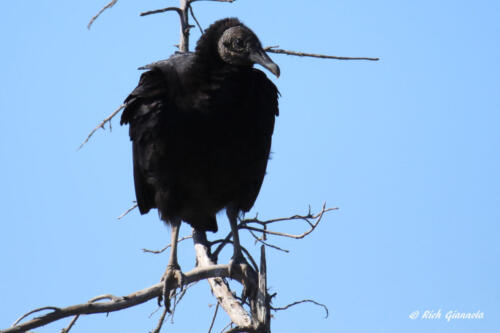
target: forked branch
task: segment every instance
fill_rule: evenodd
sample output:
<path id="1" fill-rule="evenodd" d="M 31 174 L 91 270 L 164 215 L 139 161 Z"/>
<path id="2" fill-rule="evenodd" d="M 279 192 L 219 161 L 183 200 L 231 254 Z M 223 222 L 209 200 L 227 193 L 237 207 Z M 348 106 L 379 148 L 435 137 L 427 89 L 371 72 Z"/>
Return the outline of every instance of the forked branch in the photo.
<path id="1" fill-rule="evenodd" d="M 191 15 L 198 25 L 203 32 L 203 30 L 196 19 L 191 4 L 197 1 L 203 1 L 224 2 L 231 3 L 236 0 L 180 0 L 180 7 L 171 7 L 143 12 L 139 15 L 145 16 L 173 11 L 178 13 L 180 20 L 181 27 L 180 42 L 178 45 L 179 51 L 184 52 L 189 52 L 189 38 L 190 30 L 193 26 L 189 24 L 189 15 L 191 12 Z M 309 57 L 340 60 L 361 60 L 378 61 L 380 58 L 368 57 L 354 57 L 336 56 L 312 53 L 301 52 L 279 49 L 278 46 L 269 46 L 265 48 L 265 52 L 303 57 Z M 112 114 L 107 117 L 90 132 L 87 137 L 78 149 L 81 149 L 89 140 L 99 128 L 103 128 L 107 122 L 111 123 L 111 119 L 126 105 L 121 105 L 119 109 L 115 110 Z M 118 0 L 113 0 L 100 10 L 90 21 L 88 27 L 101 15 L 103 11 L 114 6 Z M 139 69 L 146 69 L 150 67 L 146 66 Z"/>
<path id="2" fill-rule="evenodd" d="M 322 306 L 321 304 L 311 300 L 307 300 L 296 302 L 284 308 L 272 308 L 266 309 L 262 308 L 269 296 L 265 293 L 262 280 L 265 276 L 265 261 L 264 252 L 261 253 L 261 262 L 258 275 L 251 277 L 248 282 L 259 288 L 258 299 L 249 301 L 252 305 L 252 314 L 246 311 L 239 299 L 235 297 L 225 279 L 230 278 L 228 265 L 220 265 L 213 261 L 210 249 L 211 245 L 219 244 L 218 251 L 220 252 L 224 246 L 231 243 L 230 234 L 224 239 L 208 242 L 205 233 L 193 231 L 197 263 L 197 267 L 185 274 L 185 284 L 188 285 L 207 278 L 213 293 L 221 307 L 228 313 L 232 321 L 241 331 L 256 332 L 259 325 L 263 325 L 257 318 L 267 318 L 269 309 L 276 310 L 282 310 L 294 305 L 306 302 L 311 302 Z M 95 297 L 87 302 L 63 308 L 50 306 L 33 310 L 22 316 L 9 328 L 0 331 L 2 333 L 24 332 L 64 318 L 74 316 L 72 320 L 62 332 L 67 333 L 75 323 L 79 316 L 86 314 L 114 312 L 146 302 L 161 295 L 163 291 L 164 283 L 159 283 L 149 287 L 121 297 L 108 294 Z M 294 215 L 289 217 L 273 219 L 263 221 L 256 218 L 241 220 L 240 229 L 254 230 L 277 236 L 289 237 L 300 239 L 311 233 L 318 225 L 325 213 L 337 208 L 327 208 L 324 204 L 322 210 L 315 215 L 309 211 L 306 215 Z M 301 235 L 295 235 L 269 231 L 262 228 L 249 228 L 252 223 L 264 226 L 275 223 L 294 220 L 308 221 L 309 229 Z M 48 310 L 50 312 L 25 322 L 21 322 L 31 315 Z M 237 272 L 232 278 L 241 283 L 245 277 L 239 276 Z M 249 252 L 245 248 L 245 252 L 251 261 L 254 261 Z M 178 240 L 181 241 L 192 237 L 190 236 Z M 172 288 L 177 288 L 177 285 L 172 285 Z M 252 266 L 256 267 L 255 261 Z"/>
<path id="3" fill-rule="evenodd" d="M 239 229 L 260 232 L 264 235 L 272 235 L 286 237 L 296 239 L 301 239 L 305 237 L 315 230 L 318 225 L 321 221 L 324 214 L 330 211 L 334 210 L 338 210 L 338 207 L 327 208 L 325 203 L 324 203 L 320 212 L 316 214 L 311 214 L 310 208 L 307 215 L 294 215 L 289 217 L 273 219 L 264 221 L 259 220 L 257 217 L 249 219 L 245 219 L 241 221 L 239 225 Z M 267 227 L 270 224 L 287 221 L 292 221 L 294 220 L 299 220 L 305 222 L 309 227 L 309 229 L 299 235 L 268 230 Z M 259 228 L 251 226 L 252 223 L 261 225 L 263 228 Z M 258 240 L 262 240 L 265 238 L 263 237 Z"/>
<path id="4" fill-rule="evenodd" d="M 123 104 L 122 104 L 112 113 L 107 117 L 92 130 L 88 135 L 86 139 L 82 142 L 78 148 L 79 151 L 89 140 L 94 134 L 95 132 L 101 128 L 104 130 L 106 125 L 109 121 L 110 127 L 111 130 L 111 120 L 127 105 Z"/>
<path id="5" fill-rule="evenodd" d="M 70 306 L 65 308 L 53 307 L 45 307 L 33 310 L 22 316 L 9 328 L 0 331 L 0 333 L 5 333 L 24 332 L 31 329 L 43 326 L 47 324 L 67 317 L 85 314 L 106 313 L 117 311 L 137 305 L 158 297 L 162 294 L 164 283 L 159 283 L 126 296 L 119 297 L 111 295 L 105 295 L 96 297 L 85 303 Z M 213 265 L 209 266 L 199 267 L 185 273 L 185 283 L 190 284 L 202 280 L 215 277 L 222 278 L 229 278 L 229 274 L 228 265 Z M 32 319 L 26 322 L 21 323 L 23 319 L 35 313 L 46 310 L 50 310 L 51 312 Z M 107 298 L 107 302 L 97 302 Z M 175 285 L 172 288 L 180 287 Z"/>
<path id="6" fill-rule="evenodd" d="M 262 243 L 259 268 L 247 249 L 242 248 L 246 255 L 252 263 L 252 273 L 248 276 L 239 276 L 237 272 L 233 272 L 232 278 L 241 283 L 245 279 L 246 283 L 254 286 L 258 293 L 246 303 L 234 295 L 225 279 L 229 278 L 229 265 L 218 265 L 216 259 L 218 255 L 226 245 L 232 243 L 230 234 L 224 239 L 208 242 L 205 233 L 193 231 L 193 238 L 195 245 L 197 267 L 183 275 L 185 284 L 191 284 L 200 280 L 207 279 L 220 307 L 227 313 L 236 327 L 232 328 L 227 332 L 270 332 L 270 310 L 284 310 L 294 305 L 309 302 L 325 307 L 328 316 L 328 311 L 324 305 L 311 300 L 306 300 L 295 302 L 283 308 L 271 308 L 270 303 L 271 298 L 267 290 L 267 275 L 265 255 L 265 246 L 280 250 L 285 251 L 267 240 L 268 235 L 298 239 L 304 238 L 317 228 L 324 214 L 338 208 L 328 208 L 324 205 L 318 214 L 312 214 L 310 210 L 307 214 L 262 221 L 257 218 L 241 220 L 238 229 L 249 231 L 256 240 Z M 46 307 L 33 310 L 19 318 L 10 328 L 0 331 L 0 333 L 23 332 L 64 318 L 74 316 L 63 332 L 67 333 L 75 324 L 78 318 L 83 314 L 106 313 L 117 311 L 143 303 L 162 295 L 164 284 L 161 282 L 154 285 L 125 296 L 104 295 L 96 297 L 84 303 L 63 308 L 55 307 Z M 180 0 L 180 7 L 172 7 L 141 13 L 142 16 L 174 11 L 180 16 L 181 28 L 179 50 L 184 53 L 189 51 L 189 32 L 193 26 L 189 24 L 189 13 L 203 31 L 196 19 L 191 4 L 199 0 Z M 379 58 L 357 57 L 341 57 L 284 50 L 273 46 L 265 49 L 267 52 L 297 56 L 344 60 L 370 60 L 375 61 Z M 307 230 L 300 234 L 293 234 L 268 230 L 268 226 L 281 222 L 298 220 L 307 224 Z M 104 129 L 107 123 L 111 126 L 111 120 L 127 105 L 123 104 L 93 129 L 79 148 L 83 147 L 100 127 Z M 118 0 L 112 0 L 105 6 L 89 21 L 88 29 L 106 9 L 113 7 Z M 167 315 L 166 307 L 154 332 L 159 332 Z M 49 312 L 25 322 L 27 317 L 39 312 L 48 310 Z M 204 0 L 209 1 L 230 3 L 235 0 Z M 120 219 L 138 206 L 134 205 L 120 217 Z M 211 245 L 218 245 L 212 256 L 211 252 Z M 180 287 L 174 284 L 171 289 Z M 189 236 L 178 241 L 190 238 Z M 210 330 L 214 327 L 212 322 Z M 167 247 L 158 252 L 163 252 Z"/>

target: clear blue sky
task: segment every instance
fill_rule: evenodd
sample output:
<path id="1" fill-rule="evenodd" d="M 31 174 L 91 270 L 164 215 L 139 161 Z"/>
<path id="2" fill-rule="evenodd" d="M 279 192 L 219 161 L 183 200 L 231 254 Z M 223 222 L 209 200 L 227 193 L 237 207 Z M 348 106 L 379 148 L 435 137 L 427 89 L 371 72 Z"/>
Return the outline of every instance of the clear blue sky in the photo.
<path id="1" fill-rule="evenodd" d="M 322 309 L 306 304 L 274 315 L 274 332 L 386 332 L 494 333 L 500 325 L 500 273 L 499 266 L 500 178 L 499 173 L 500 75 L 500 3 L 496 1 L 262 1 L 239 0 L 233 4 L 202 2 L 194 4 L 198 17 L 204 28 L 218 18 L 237 16 L 257 33 L 264 45 L 277 45 L 289 49 L 347 56 L 380 56 L 381 62 L 342 62 L 273 55 L 283 74 L 276 82 L 282 94 L 268 173 L 254 211 L 264 218 L 290 215 L 306 211 L 309 204 L 317 211 L 324 201 L 341 209 L 330 214 L 312 235 L 301 241 L 277 239 L 276 244 L 292 250 L 290 255 L 268 250 L 269 284 L 278 295 L 273 303 L 278 306 L 309 297 L 328 305 L 331 317 L 324 319 Z M 37 306 L 78 304 L 104 292 L 123 295 L 158 282 L 168 261 L 168 254 L 156 256 L 141 253 L 141 248 L 161 248 L 169 241 L 169 232 L 154 213 L 141 217 L 136 211 L 120 222 L 115 218 L 130 206 L 134 196 L 131 166 L 131 150 L 126 129 L 113 122 L 113 131 L 100 131 L 80 152 L 75 150 L 93 127 L 117 107 L 137 83 L 140 74 L 136 67 L 170 56 L 178 39 L 178 21 L 172 13 L 141 19 L 138 12 L 169 6 L 168 1 L 119 1 L 116 7 L 104 13 L 89 32 L 85 24 L 108 0 L 81 1 L 3 1 L 0 5 L 1 75 L 0 96 L 0 329 L 10 325 L 19 315 Z M 71 332 L 147 332 L 155 328 L 159 312 L 149 319 L 157 304 L 153 301 L 142 306 L 108 315 L 82 317 Z M 166 326 L 166 332 L 207 332 L 214 304 L 205 281 L 192 288 L 177 310 L 175 324 Z M 411 311 L 483 311 L 485 319 L 456 321 L 409 319 Z M 188 241 L 180 247 L 180 264 L 186 272 L 195 264 L 193 247 Z M 67 324 L 67 319 L 35 332 L 56 332 Z M 218 333 L 229 321 L 221 312 L 215 326 Z M 281 231 L 299 231 L 295 225 L 284 224 Z M 219 223 L 225 233 L 229 228 L 222 213 Z M 244 242 L 257 253 L 251 240 L 244 236 Z M 200 35 L 193 29 L 193 43 Z"/>

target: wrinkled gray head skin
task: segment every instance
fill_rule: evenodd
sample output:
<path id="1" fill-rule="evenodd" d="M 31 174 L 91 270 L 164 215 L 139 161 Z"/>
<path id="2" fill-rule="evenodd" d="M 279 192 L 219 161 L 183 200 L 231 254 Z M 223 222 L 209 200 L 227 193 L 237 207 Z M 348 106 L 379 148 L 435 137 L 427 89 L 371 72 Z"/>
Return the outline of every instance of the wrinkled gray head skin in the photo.
<path id="1" fill-rule="evenodd" d="M 277 64 L 274 63 L 263 49 L 261 44 L 256 35 L 249 29 L 242 25 L 231 27 L 224 31 L 218 42 L 218 53 L 222 60 L 228 64 L 240 66 L 251 66 L 256 63 L 261 65 L 278 77 L 280 74 L 280 70 Z"/>

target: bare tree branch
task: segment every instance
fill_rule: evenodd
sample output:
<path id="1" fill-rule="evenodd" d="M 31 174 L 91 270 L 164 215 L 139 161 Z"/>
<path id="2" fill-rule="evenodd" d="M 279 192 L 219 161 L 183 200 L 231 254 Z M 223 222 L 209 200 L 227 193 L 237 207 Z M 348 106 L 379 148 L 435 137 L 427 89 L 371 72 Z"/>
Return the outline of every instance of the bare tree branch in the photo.
<path id="1" fill-rule="evenodd" d="M 170 314 L 172 324 L 174 323 L 174 319 L 175 311 L 177 306 L 181 301 L 186 293 L 188 289 L 195 285 L 195 284 L 199 282 L 197 281 L 195 282 L 183 287 L 179 292 L 174 295 L 174 305 L 172 310 Z"/>
<path id="2" fill-rule="evenodd" d="M 120 220 L 133 210 L 138 207 L 138 204 L 136 203 L 132 206 L 119 216 L 118 215 L 117 219 Z"/>
<path id="3" fill-rule="evenodd" d="M 258 290 L 257 294 L 256 299 L 252 304 L 252 311 L 254 315 L 254 328 L 258 331 L 262 331 L 265 333 L 270 333 L 270 298 L 267 291 L 267 268 L 265 250 L 265 246 L 261 244 L 261 257 L 259 274 L 258 281 Z"/>
<path id="4" fill-rule="evenodd" d="M 11 327 L 4 330 L 0 330 L 0 333 L 17 333 L 24 332 L 30 329 L 43 326 L 49 323 L 68 317 L 80 314 L 106 313 L 117 311 L 137 305 L 158 297 L 162 292 L 164 283 L 160 282 L 152 286 L 122 297 L 118 297 L 111 295 L 105 295 L 96 297 L 86 303 L 69 306 L 65 308 L 51 307 L 52 306 L 35 309 L 20 317 Z M 198 267 L 186 273 L 185 274 L 185 285 L 202 280 L 216 277 L 220 279 L 229 277 L 229 269 L 228 265 L 213 265 L 209 266 Z M 45 310 L 53 310 L 44 315 L 34 318 L 29 321 L 20 323 L 23 319 L 32 314 Z M 111 301 L 95 303 L 97 300 L 109 299 Z M 171 288 L 176 288 L 180 286 L 175 285 Z"/>
<path id="5" fill-rule="evenodd" d="M 181 26 L 179 49 L 180 52 L 189 52 L 189 31 L 192 26 L 189 25 L 189 18 L 188 11 L 190 4 L 190 0 L 180 0 L 180 7 L 169 7 L 162 9 L 154 10 L 141 13 L 140 16 L 145 16 L 153 14 L 163 13 L 169 11 L 176 11 L 179 15 Z"/>
<path id="6" fill-rule="evenodd" d="M 200 280 L 207 279 L 218 302 L 229 315 L 231 320 L 238 326 L 228 331 L 252 331 L 255 326 L 255 319 L 247 313 L 239 301 L 233 294 L 224 278 L 229 278 L 228 265 L 218 265 L 212 261 L 210 254 L 210 246 L 219 243 L 223 243 L 217 248 L 218 252 L 222 249 L 221 245 L 232 243 L 230 233 L 224 239 L 208 242 L 205 233 L 193 231 L 193 236 L 187 236 L 178 240 L 181 241 L 194 237 L 197 263 L 196 268 L 185 274 L 185 284 L 188 285 Z M 66 317 L 74 316 L 73 321 L 61 332 L 66 333 L 72 328 L 80 314 L 106 313 L 120 310 L 143 303 L 159 296 L 162 292 L 164 284 L 160 283 L 123 297 L 119 297 L 109 294 L 101 295 L 93 298 L 86 303 L 62 308 L 50 306 L 32 310 L 15 321 L 11 328 L 0 330 L 0 333 L 24 332 L 30 329 L 42 326 Z M 338 208 L 327 208 L 325 203 L 321 211 L 315 215 L 309 211 L 307 215 L 295 215 L 285 218 L 280 218 L 261 221 L 256 218 L 241 220 L 239 228 L 263 233 L 300 239 L 311 233 L 317 226 L 325 213 Z M 299 235 L 293 235 L 251 227 L 248 223 L 254 223 L 265 226 L 269 224 L 291 220 L 305 220 L 311 229 Z M 48 313 L 21 324 L 19 323 L 30 315 L 45 310 L 53 310 Z M 273 310 L 283 310 L 300 303 L 309 302 L 322 306 L 323 305 L 312 300 L 295 302 L 282 308 L 273 308 Z M 256 264 L 249 252 L 245 248 L 241 248 L 256 270 Z M 257 284 L 258 276 L 255 277 L 246 282 Z M 243 281 L 244 277 L 240 276 L 234 276 L 237 281 Z M 147 252 L 160 253 L 170 246 L 170 243 L 165 249 L 158 251 L 145 251 Z M 185 290 L 180 293 L 179 300 L 176 300 L 176 304 L 180 301 Z M 261 267 L 259 271 L 262 273 L 262 254 L 261 257 Z M 175 284 L 172 288 L 178 288 Z M 308 220 L 315 220 L 313 223 Z M 108 302 L 98 302 L 105 300 Z"/>
<path id="7" fill-rule="evenodd" d="M 248 259 L 252 265 L 255 271 L 257 271 L 258 267 L 255 260 L 251 255 L 249 251 L 243 246 L 240 245 L 242 251 Z M 225 245 L 229 244 L 233 244 L 233 241 L 224 239 L 220 239 L 215 241 L 209 242 L 209 246 L 214 245 L 218 243 L 221 243 L 217 249 L 220 252 Z M 215 260 L 218 256 L 214 255 L 213 253 L 211 257 Z M 228 237 L 231 237 L 231 233 L 229 233 Z"/>
<path id="8" fill-rule="evenodd" d="M 69 323 L 67 327 L 61 330 L 61 333 L 68 333 L 74 325 L 78 319 L 79 319 L 80 315 L 75 315 L 77 316 L 74 316 L 70 323 Z"/>
<path id="9" fill-rule="evenodd" d="M 328 309 L 323 305 L 311 300 L 305 300 L 293 303 L 283 308 L 270 308 L 270 297 L 267 291 L 267 274 L 265 254 L 265 245 L 288 253 L 288 251 L 267 242 L 266 235 L 272 235 L 300 239 L 310 234 L 319 225 L 324 213 L 338 208 L 327 208 L 324 204 L 321 212 L 315 214 L 297 215 L 265 221 L 258 220 L 257 216 L 253 219 L 240 220 L 238 229 L 248 230 L 257 241 L 262 243 L 260 267 L 258 267 L 247 248 L 241 247 L 253 267 L 246 277 L 242 272 L 237 272 L 231 277 L 244 285 L 249 285 L 258 292 L 249 299 L 250 313 L 244 308 L 244 300 L 239 299 L 232 293 L 226 280 L 229 276 L 229 265 L 216 265 L 217 257 L 222 249 L 228 244 L 232 243 L 230 234 L 223 239 L 208 243 L 204 232 L 193 231 L 193 236 L 183 237 L 178 242 L 188 239 L 193 237 L 196 253 L 197 267 L 184 275 L 184 282 L 188 287 L 175 294 L 174 308 L 171 315 L 172 321 L 176 305 L 180 302 L 190 284 L 207 278 L 212 291 L 218 302 L 209 330 L 211 332 L 216 318 L 219 306 L 227 312 L 232 321 L 236 326 L 226 332 L 249 332 L 270 333 L 270 310 L 283 310 L 294 305 L 306 302 L 310 302 L 324 307 L 328 316 Z M 123 297 L 118 297 L 111 295 L 104 295 L 96 297 L 86 303 L 63 308 L 47 307 L 34 310 L 19 318 L 12 327 L 0 333 L 23 332 L 29 329 L 42 326 L 65 317 L 74 316 L 72 320 L 62 333 L 67 333 L 74 325 L 81 314 L 99 313 L 116 311 L 143 303 L 159 296 L 163 293 L 164 283 L 160 283 Z M 203 30 L 196 17 L 191 4 L 199 0 L 179 0 L 179 7 L 170 7 L 141 13 L 141 17 L 175 10 L 179 16 L 181 24 L 179 50 L 183 52 L 189 52 L 189 39 L 190 29 L 195 26 L 189 25 L 189 13 L 203 34 Z M 300 220 L 307 223 L 309 229 L 303 233 L 299 235 L 267 230 L 267 225 L 288 220 Z M 375 61 L 379 58 L 349 57 L 342 57 L 282 50 L 275 46 L 271 46 L 264 49 L 268 52 L 298 56 L 345 60 L 370 60 Z M 99 128 L 105 129 L 106 122 L 111 127 L 111 120 L 127 105 L 123 104 L 93 129 L 78 149 L 82 148 Z M 104 7 L 89 21 L 88 28 L 107 9 L 113 7 L 118 0 L 113 0 Z M 159 333 L 168 314 L 168 307 L 165 308 L 153 333 Z M 21 321 L 30 315 L 43 310 L 52 310 L 51 312 L 21 324 Z M 161 253 L 171 246 L 171 244 L 158 251 L 143 249 L 144 252 Z M 138 206 L 137 203 L 117 218 L 120 219 Z M 211 246 L 220 243 L 214 252 L 214 256 L 210 255 Z M 207 1 L 231 3 L 235 0 L 204 0 Z M 254 232 L 259 232 L 263 235 L 259 238 Z M 173 285 L 172 290 L 180 286 Z"/>
<path id="10" fill-rule="evenodd" d="M 157 254 L 163 253 L 166 249 L 170 248 L 172 244 L 168 244 L 163 248 L 159 250 L 151 250 L 143 248 L 142 251 L 146 253 L 150 253 Z M 179 239 L 178 239 L 177 243 L 179 243 L 185 240 L 190 239 L 193 237 L 190 235 L 188 236 L 183 237 Z"/>
<path id="11" fill-rule="evenodd" d="M 162 13 L 170 11 L 176 11 L 182 18 L 182 11 L 180 8 L 176 7 L 169 7 L 161 9 L 160 9 L 148 11 L 140 13 L 140 16 L 146 16 L 154 14 Z"/>
<path id="12" fill-rule="evenodd" d="M 321 211 L 316 214 L 312 214 L 309 207 L 309 212 L 304 215 L 298 215 L 298 214 L 288 217 L 283 217 L 262 221 L 257 218 L 257 216 L 253 218 L 243 219 L 241 224 L 257 223 L 263 225 L 270 224 L 278 222 L 283 222 L 293 220 L 302 220 L 307 222 L 310 219 L 316 219 L 320 217 L 325 213 L 331 211 L 340 209 L 337 207 L 326 208 L 326 203 L 324 203 Z M 313 225 L 309 222 L 310 226 Z"/>
<path id="13" fill-rule="evenodd" d="M 329 311 L 327 306 L 310 299 L 304 299 L 306 300 L 297 301 L 287 305 L 283 307 L 271 307 L 272 310 L 277 311 L 286 310 L 291 307 L 299 304 L 306 303 L 312 303 L 316 305 L 324 308 L 326 314 L 325 315 L 325 319 L 328 318 L 329 314 Z"/>
<path id="14" fill-rule="evenodd" d="M 254 328 L 252 327 L 245 327 L 237 326 L 223 332 L 226 333 L 240 333 L 245 332 L 252 333 L 254 332 Z"/>
<path id="15" fill-rule="evenodd" d="M 116 114 L 126 106 L 126 104 L 122 104 L 111 114 L 107 117 L 91 131 L 87 137 L 82 143 L 79 147 L 78 150 L 79 150 L 86 144 L 96 131 L 100 128 L 104 129 L 105 124 L 108 122 L 110 123 L 110 129 L 111 127 L 111 121 L 114 116 L 116 116 Z"/>
<path id="16" fill-rule="evenodd" d="M 160 333 L 162 326 L 164 322 L 165 318 L 168 313 L 169 308 L 165 306 L 163 310 L 162 314 L 155 329 L 151 332 L 154 333 Z"/>
<path id="17" fill-rule="evenodd" d="M 211 324 L 209 328 L 208 333 L 211 333 L 211 331 L 215 322 L 217 315 L 217 314 L 220 304 L 218 303 L 217 302 L 214 314 L 212 319 Z"/>
<path id="18" fill-rule="evenodd" d="M 189 5 L 189 8 L 188 6 L 191 15 L 195 21 L 202 35 L 204 32 L 204 31 L 196 17 L 194 13 L 194 11 L 191 5 Z"/>
<path id="19" fill-rule="evenodd" d="M 91 19 L 87 26 L 88 29 L 90 29 L 92 24 L 93 24 L 96 19 L 107 9 L 108 9 L 112 7 L 116 4 L 118 0 L 113 0 L 106 5 L 93 17 Z"/>
<path id="20" fill-rule="evenodd" d="M 304 57 L 309 57 L 329 59 L 344 60 L 361 60 L 378 61 L 379 59 L 380 58 L 366 57 L 351 57 L 335 56 L 319 54 L 300 52 L 292 51 L 288 50 L 278 49 L 277 46 L 270 46 L 263 49 L 267 52 L 279 54 L 283 54 Z"/>
<path id="21" fill-rule="evenodd" d="M 191 6 L 192 3 L 200 0 L 180 0 L 180 7 L 169 7 L 140 13 L 141 16 L 144 16 L 172 11 L 177 12 L 180 18 L 181 27 L 180 42 L 178 45 L 179 51 L 184 52 L 189 52 L 189 29 L 194 26 L 189 25 L 189 11 L 203 34 L 203 30 L 197 19 Z M 280 49 L 276 46 L 268 46 L 264 50 L 271 53 L 290 55 L 304 57 L 311 57 L 328 59 L 347 60 L 363 60 L 378 61 L 380 58 L 366 57 L 351 57 L 335 56 L 311 53 L 300 52 Z M 120 107 L 93 129 L 83 143 L 79 146 L 78 150 L 82 148 L 99 128 L 104 128 L 105 123 L 110 122 L 110 129 L 111 127 L 111 119 L 122 109 L 127 105 L 123 104 Z M 117 0 L 113 0 L 100 10 L 89 22 L 88 29 L 96 19 L 107 9 L 112 7 L 116 4 Z M 204 0 L 202 1 L 223 2 L 231 3 L 236 0 Z M 148 66 L 143 66 L 138 69 L 148 69 Z"/>
<path id="22" fill-rule="evenodd" d="M 248 230 L 253 237 L 255 238 L 256 242 L 259 242 L 266 246 L 270 247 L 277 250 L 287 253 L 291 252 L 290 251 L 286 249 L 283 249 L 277 246 L 266 242 L 260 238 L 256 235 L 255 234 L 252 230 Z M 265 233 L 264 234 L 265 236 Z"/>
<path id="23" fill-rule="evenodd" d="M 35 309 L 23 315 L 15 321 L 12 325 L 13 326 L 17 325 L 18 323 L 28 316 L 35 313 L 47 310 L 59 311 L 61 309 L 57 307 L 47 306 L 45 307 L 43 307 Z"/>
<path id="24" fill-rule="evenodd" d="M 212 292 L 218 301 L 229 316 L 232 322 L 241 327 L 251 327 L 252 323 L 252 318 L 234 296 L 226 282 L 222 277 L 214 277 L 208 279 Z M 195 245 L 197 267 L 203 268 L 204 267 L 210 267 L 214 264 L 210 258 L 209 251 L 209 245 L 204 232 L 193 230 L 193 238 Z"/>
<path id="25" fill-rule="evenodd" d="M 190 0 L 180 0 L 180 8 L 182 12 L 181 19 L 180 39 L 179 46 L 179 51 L 182 52 L 189 52 L 189 44 L 190 30 L 191 26 L 189 24 L 189 16 L 188 9 L 190 6 Z"/>
<path id="26" fill-rule="evenodd" d="M 253 227 L 249 226 L 241 226 L 240 229 L 244 229 L 256 231 L 271 235 L 281 236 L 296 239 L 301 239 L 308 235 L 308 234 L 314 230 L 315 229 L 311 229 L 304 233 L 299 235 L 296 235 L 285 233 L 274 231 L 267 230 Z"/>
<path id="27" fill-rule="evenodd" d="M 232 233 L 230 231 L 229 234 L 223 239 L 217 240 L 212 242 L 211 245 L 217 244 L 218 243 L 222 243 L 215 249 L 217 250 L 213 251 L 212 257 L 216 260 L 218 258 L 219 254 L 222 250 L 228 243 L 233 243 L 229 240 L 231 240 Z"/>
<path id="28" fill-rule="evenodd" d="M 89 303 L 93 303 L 98 301 L 106 299 L 108 300 L 115 301 L 119 299 L 119 298 L 115 296 L 110 294 L 105 294 L 107 295 L 102 295 L 95 297 L 90 300 L 89 299 Z M 61 333 L 68 333 L 70 330 L 74 325 L 79 318 L 81 314 L 77 314 L 79 315 L 74 316 L 70 323 L 69 323 L 67 327 L 61 330 Z"/>
<path id="29" fill-rule="evenodd" d="M 228 327 L 232 327 L 233 323 L 231 322 L 229 322 L 220 332 L 220 333 L 224 333 Z"/>
<path id="30" fill-rule="evenodd" d="M 245 229 L 260 232 L 264 234 L 274 235 L 296 239 L 301 239 L 305 237 L 315 230 L 318 225 L 321 221 L 324 214 L 327 212 L 334 210 L 338 210 L 338 207 L 330 208 L 326 208 L 326 202 L 319 213 L 314 215 L 309 212 L 307 215 L 296 215 L 286 218 L 280 218 L 263 221 L 259 220 L 256 218 L 242 220 L 238 227 L 240 229 Z M 302 220 L 306 222 L 310 227 L 310 229 L 301 234 L 297 235 L 268 230 L 264 228 L 258 228 L 247 225 L 251 223 L 256 223 L 265 226 L 269 224 L 279 222 L 288 221 L 290 220 Z M 313 223 L 308 220 L 311 219 L 317 220 Z"/>

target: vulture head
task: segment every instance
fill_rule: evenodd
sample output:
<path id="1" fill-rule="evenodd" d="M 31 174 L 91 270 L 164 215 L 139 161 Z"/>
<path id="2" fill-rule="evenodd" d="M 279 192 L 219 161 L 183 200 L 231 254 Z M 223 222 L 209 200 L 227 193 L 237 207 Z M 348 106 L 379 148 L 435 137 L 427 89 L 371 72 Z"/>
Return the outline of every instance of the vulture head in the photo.
<path id="1" fill-rule="evenodd" d="M 208 53 L 209 58 L 214 58 L 227 64 L 237 66 L 250 67 L 255 64 L 259 64 L 278 77 L 280 74 L 280 69 L 278 65 L 274 63 L 264 50 L 257 36 L 247 27 L 237 19 L 233 18 L 228 18 L 215 22 L 207 29 L 198 42 L 195 52 L 201 55 Z"/>

